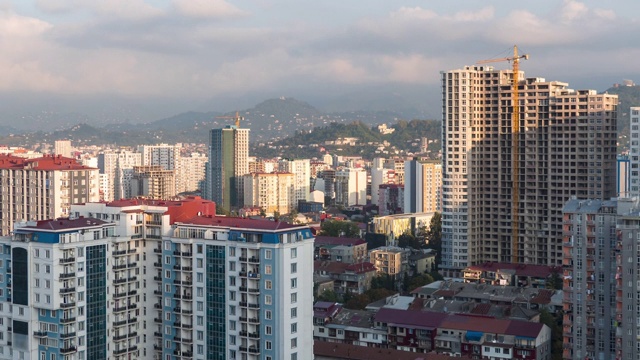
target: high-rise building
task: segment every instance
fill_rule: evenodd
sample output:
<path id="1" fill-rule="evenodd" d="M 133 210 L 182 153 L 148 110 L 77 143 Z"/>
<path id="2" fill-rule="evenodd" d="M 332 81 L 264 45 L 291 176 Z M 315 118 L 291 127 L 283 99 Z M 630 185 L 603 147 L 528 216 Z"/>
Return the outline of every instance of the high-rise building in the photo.
<path id="1" fill-rule="evenodd" d="M 180 202 L 162 202 L 138 199 L 73 205 L 74 218 L 22 223 L 12 237 L 0 238 L 0 259 L 6 266 L 0 267 L 3 295 L 0 299 L 0 313 L 5 323 L 0 341 L 0 359 L 179 359 L 184 358 L 309 359 L 313 357 L 313 294 L 312 267 L 314 244 L 309 228 L 276 222 L 212 216 L 215 204 L 194 198 Z"/>
<path id="2" fill-rule="evenodd" d="M 71 141 L 69 140 L 56 140 L 54 143 L 54 155 L 58 155 L 64 157 L 72 157 L 72 150 Z"/>
<path id="3" fill-rule="evenodd" d="M 404 173 L 405 171 L 404 185 L 404 213 L 415 213 L 440 211 L 442 179 L 442 164 L 438 161 L 426 161 L 410 160 L 405 162 Z"/>
<path id="4" fill-rule="evenodd" d="M 132 179 L 130 183 L 131 189 L 131 196 L 134 197 L 141 196 L 153 199 L 171 199 L 176 195 L 175 190 L 175 170 L 166 170 L 160 165 L 148 165 L 146 166 L 134 166 Z"/>
<path id="5" fill-rule="evenodd" d="M 0 235 L 8 235 L 11 231 L 14 222 L 22 220 L 38 220 L 69 216 L 70 204 L 99 200 L 99 188 L 98 169 L 83 166 L 74 159 L 57 156 L 47 156 L 39 158 L 29 159 L 8 155 L 0 155 Z"/>
<path id="6" fill-rule="evenodd" d="M 176 179 L 176 195 L 185 192 L 191 192 L 200 189 L 202 183 L 205 179 L 205 163 L 209 160 L 205 154 L 193 153 L 188 156 L 180 156 L 176 163 L 175 175 Z"/>
<path id="7" fill-rule="evenodd" d="M 619 155 L 617 158 L 617 184 L 616 191 L 617 197 L 624 198 L 630 196 L 631 182 L 631 164 L 629 156 L 625 155 Z"/>
<path id="8" fill-rule="evenodd" d="M 150 165 L 157 165 L 162 166 L 163 169 L 168 170 L 172 170 L 176 169 L 178 160 L 180 156 L 181 144 L 174 145 L 162 144 L 157 145 L 143 145 L 138 147 L 138 151 L 141 155 L 141 165 L 145 166 Z"/>
<path id="9" fill-rule="evenodd" d="M 630 177 L 630 196 L 640 196 L 640 107 L 630 107 L 630 139 L 629 143 Z"/>
<path id="10" fill-rule="evenodd" d="M 361 168 L 344 168 L 335 173 L 335 179 L 336 205 L 348 206 L 357 205 L 366 205 L 367 172 Z"/>
<path id="11" fill-rule="evenodd" d="M 372 167 L 370 171 L 371 175 L 371 188 L 370 192 L 371 196 L 371 204 L 378 205 L 379 193 L 379 186 L 383 184 L 395 184 L 396 178 L 395 170 L 393 169 L 384 168 L 380 161 L 375 161 L 380 158 L 375 158 Z"/>
<path id="12" fill-rule="evenodd" d="M 107 150 L 98 154 L 98 165 L 101 174 L 107 175 L 107 191 L 103 194 L 104 200 L 109 201 L 130 197 L 130 194 L 127 194 L 130 188 L 129 182 L 132 175 L 132 170 L 134 166 L 140 166 L 142 162 L 141 154 L 126 150 L 121 150 L 113 151 Z"/>
<path id="13" fill-rule="evenodd" d="M 593 90 L 571 90 L 566 83 L 526 77 L 520 71 L 518 87 L 519 101 L 518 153 L 517 166 L 513 166 L 512 106 L 513 84 L 513 71 L 480 66 L 468 66 L 442 73 L 443 112 L 442 133 L 443 155 L 443 241 L 442 269 L 446 275 L 456 276 L 465 266 L 489 261 L 560 265 L 562 258 L 562 206 L 572 196 L 601 199 L 615 197 L 617 95 L 599 94 Z M 516 218 L 513 217 L 514 189 L 518 189 Z M 515 179 L 519 186 L 514 187 L 514 169 L 518 169 Z"/>
<path id="14" fill-rule="evenodd" d="M 615 273 L 616 244 L 617 200 L 582 200 L 574 199 L 567 202 L 563 210 L 564 281 L 563 320 L 564 348 L 563 359 L 615 359 L 615 340 L 617 327 L 614 322 L 616 311 L 616 292 L 614 275 Z"/>
<path id="15" fill-rule="evenodd" d="M 294 197 L 294 175 L 290 173 L 251 173 L 244 176 L 244 195 L 245 207 L 256 207 L 264 210 L 267 215 L 274 215 L 276 212 L 283 215 L 289 213 L 296 207 L 291 207 L 291 198 Z"/>
<path id="16" fill-rule="evenodd" d="M 229 210 L 243 206 L 243 199 L 244 193 L 243 189 L 242 176 L 248 173 L 249 141 L 249 129 L 242 129 L 232 125 L 229 125 L 221 129 L 211 129 L 210 134 L 209 161 L 206 184 L 208 188 L 205 192 L 219 207 Z"/>
<path id="17" fill-rule="evenodd" d="M 291 203 L 289 208 L 293 209 L 297 208 L 298 202 L 301 201 L 306 201 L 309 199 L 309 195 L 311 191 L 310 184 L 311 177 L 310 170 L 310 159 L 304 159 L 290 160 L 284 159 L 279 162 L 279 172 L 289 173 L 293 174 L 293 185 L 294 191 L 293 195 L 290 199 Z"/>
<path id="18" fill-rule="evenodd" d="M 378 186 L 378 201 L 376 204 L 378 207 L 378 215 L 384 216 L 394 214 L 406 212 L 406 206 L 405 201 L 406 197 L 405 190 L 406 192 L 405 185 L 397 184 L 382 184 Z"/>

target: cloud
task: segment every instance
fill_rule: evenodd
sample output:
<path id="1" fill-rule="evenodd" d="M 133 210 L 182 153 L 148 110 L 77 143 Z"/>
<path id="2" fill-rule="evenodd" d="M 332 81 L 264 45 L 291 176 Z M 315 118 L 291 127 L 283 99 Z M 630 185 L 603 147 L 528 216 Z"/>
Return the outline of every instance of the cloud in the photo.
<path id="1" fill-rule="evenodd" d="M 248 14 L 231 4 L 223 0 L 173 0 L 173 7 L 181 14 L 188 17 L 201 18 L 227 19 L 247 16 Z"/>
<path id="2" fill-rule="evenodd" d="M 112 17 L 133 20 L 147 19 L 160 16 L 165 12 L 163 10 L 147 3 L 143 0 L 69 0 L 65 1 L 57 0 L 38 0 L 36 4 L 43 11 L 53 13 L 73 13 L 81 11 L 88 11 L 100 17 Z"/>

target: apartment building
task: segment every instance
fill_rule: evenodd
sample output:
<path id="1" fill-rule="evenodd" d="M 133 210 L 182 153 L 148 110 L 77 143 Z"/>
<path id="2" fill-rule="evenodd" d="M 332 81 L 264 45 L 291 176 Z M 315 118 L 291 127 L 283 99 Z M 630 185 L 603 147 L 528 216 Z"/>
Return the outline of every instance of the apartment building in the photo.
<path id="1" fill-rule="evenodd" d="M 279 214 L 288 214 L 296 207 L 291 207 L 292 204 L 291 199 L 295 196 L 294 175 L 290 173 L 253 173 L 243 176 L 244 190 L 244 199 L 246 207 L 255 207 L 264 210 L 266 214 L 270 215 Z"/>
<path id="2" fill-rule="evenodd" d="M 311 178 L 310 159 L 302 159 L 292 160 L 284 159 L 279 161 L 279 172 L 289 173 L 293 174 L 293 184 L 294 192 L 291 201 L 290 208 L 295 209 L 299 201 L 308 201 L 311 190 L 310 182 Z"/>
<path id="3" fill-rule="evenodd" d="M 629 170 L 630 174 L 629 195 L 632 196 L 640 196 L 640 107 L 632 107 L 629 109 L 630 115 L 630 129 L 629 152 Z"/>
<path id="4" fill-rule="evenodd" d="M 205 180 L 205 165 L 208 160 L 207 156 L 204 154 L 196 153 L 192 153 L 188 156 L 180 156 L 176 162 L 175 176 L 176 180 L 176 188 L 175 193 L 178 194 L 185 192 L 192 192 L 201 189 Z"/>
<path id="5" fill-rule="evenodd" d="M 216 358 L 239 359 L 312 359 L 312 270 L 302 265 L 313 260 L 313 240 L 309 228 L 268 221 L 215 217 L 215 204 L 195 197 L 182 201 L 132 200 L 74 205 L 72 219 L 57 219 L 21 224 L 12 237 L 0 238 L 0 278 L 7 281 L 0 282 L 0 315 L 4 320 L 0 325 L 0 359 L 205 359 Z"/>
<path id="6" fill-rule="evenodd" d="M 180 157 L 181 148 L 182 148 L 181 144 L 172 145 L 164 144 L 160 144 L 156 145 L 143 145 L 138 147 L 138 151 L 141 155 L 142 162 L 141 165 L 144 166 L 156 165 L 160 166 L 165 170 L 173 170 L 177 168 L 177 163 Z"/>
<path id="7" fill-rule="evenodd" d="M 112 201 L 131 197 L 130 190 L 130 181 L 132 177 L 133 167 L 142 165 L 142 161 L 141 154 L 127 150 L 107 150 L 98 154 L 98 167 L 101 174 L 106 174 L 106 190 L 103 194 L 104 201 Z"/>
<path id="8" fill-rule="evenodd" d="M 513 71 L 483 66 L 468 66 L 461 69 L 441 72 L 442 89 L 443 199 L 443 244 L 442 269 L 445 275 L 458 276 L 459 270 L 471 265 L 489 261 L 555 265 L 562 265 L 562 208 L 570 197 L 605 199 L 615 196 L 617 95 L 599 94 L 593 90 L 571 90 L 566 83 L 526 77 L 520 71 L 518 87 L 520 121 L 517 136 L 519 159 L 514 167 L 514 137 L 512 133 L 513 93 Z M 514 181 L 518 181 L 518 198 L 517 218 L 513 218 Z M 518 169 L 517 177 L 512 176 L 514 169 Z"/>
<path id="9" fill-rule="evenodd" d="M 361 168 L 343 168 L 335 173 L 335 193 L 336 205 L 348 206 L 357 205 L 366 205 L 367 201 L 366 195 L 367 181 L 367 172 Z"/>
<path id="10" fill-rule="evenodd" d="M 242 176 L 249 173 L 249 129 L 242 129 L 232 125 L 229 125 L 221 129 L 211 129 L 210 136 L 209 157 L 206 178 L 206 187 L 204 192 L 205 198 L 212 200 L 220 207 L 227 210 L 244 206 L 244 195 L 243 180 Z"/>
<path id="11" fill-rule="evenodd" d="M 172 198 L 176 195 L 175 190 L 175 170 L 165 170 L 161 165 L 148 165 L 146 166 L 134 166 L 132 178 L 130 182 L 130 193 L 131 197 L 135 197 L 140 196 L 155 199 L 162 199 L 166 200 Z"/>
<path id="12" fill-rule="evenodd" d="M 47 156 L 30 159 L 9 155 L 0 155 L 0 235 L 7 235 L 11 232 L 14 223 L 23 220 L 38 220 L 68 216 L 71 203 L 99 201 L 99 188 L 98 169 L 83 166 L 74 159 L 57 156 Z"/>
<path id="13" fill-rule="evenodd" d="M 377 198 L 378 214 L 382 216 L 397 214 L 401 214 L 405 212 L 406 203 L 405 202 L 407 199 L 405 185 L 397 184 L 382 184 L 378 186 L 378 194 Z"/>
<path id="14" fill-rule="evenodd" d="M 376 268 L 380 274 L 386 274 L 395 277 L 399 276 L 408 269 L 408 258 L 410 254 L 410 250 L 401 248 L 394 246 L 386 246 L 377 248 L 369 252 L 370 261 Z"/>

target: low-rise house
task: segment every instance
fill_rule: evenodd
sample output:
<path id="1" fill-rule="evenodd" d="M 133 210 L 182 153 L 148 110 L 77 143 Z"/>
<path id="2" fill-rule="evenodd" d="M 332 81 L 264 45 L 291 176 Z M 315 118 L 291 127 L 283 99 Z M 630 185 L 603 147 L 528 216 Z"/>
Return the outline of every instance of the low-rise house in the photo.
<path id="1" fill-rule="evenodd" d="M 371 281 L 376 275 L 376 270 L 372 263 L 366 262 L 352 264 L 348 264 L 339 262 L 321 261 L 314 261 L 314 274 L 330 278 L 334 281 L 334 291 L 339 294 L 350 293 L 357 294 L 361 294 L 370 289 L 371 285 Z"/>
<path id="2" fill-rule="evenodd" d="M 363 239 L 353 238 L 338 237 L 320 236 L 316 236 L 314 244 L 315 248 L 315 260 L 324 260 L 338 262 L 342 262 L 350 264 L 362 262 L 368 259 L 367 252 L 367 243 Z"/>

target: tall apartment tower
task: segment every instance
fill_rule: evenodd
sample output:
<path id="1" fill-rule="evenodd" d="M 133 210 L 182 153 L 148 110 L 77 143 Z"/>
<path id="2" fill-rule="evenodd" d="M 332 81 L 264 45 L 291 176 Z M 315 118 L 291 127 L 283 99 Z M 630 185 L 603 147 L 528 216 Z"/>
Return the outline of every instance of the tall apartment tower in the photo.
<path id="1" fill-rule="evenodd" d="M 11 232 L 14 222 L 25 220 L 39 220 L 69 216 L 69 211 L 71 204 L 99 200 L 99 182 L 98 169 L 83 166 L 74 159 L 57 156 L 48 156 L 31 159 L 22 158 L 11 155 L 0 155 L 0 235 L 7 235 Z"/>
<path id="2" fill-rule="evenodd" d="M 404 171 L 404 213 L 434 212 L 440 211 L 442 179 L 442 164 L 438 161 L 425 161 L 411 160 L 405 162 Z"/>
<path id="3" fill-rule="evenodd" d="M 228 125 L 224 128 L 220 129 L 211 129 L 210 134 L 209 163 L 207 177 L 207 189 L 206 193 L 219 207 L 229 210 L 243 206 L 243 181 L 242 176 L 248 173 L 249 141 L 249 129 L 242 129 L 232 125 Z"/>
<path id="4" fill-rule="evenodd" d="M 294 193 L 290 200 L 291 200 L 290 209 L 296 209 L 300 200 L 305 201 L 309 200 L 311 190 L 310 183 L 311 178 L 310 161 L 309 159 L 302 159 L 292 160 L 284 159 L 279 162 L 279 172 L 292 173 L 294 178 Z"/>
<path id="5" fill-rule="evenodd" d="M 179 157 L 176 163 L 176 194 L 184 192 L 189 192 L 198 190 L 201 186 L 201 184 L 205 179 L 205 165 L 208 159 L 206 155 L 198 153 L 191 153 L 190 156 L 183 156 Z"/>
<path id="6" fill-rule="evenodd" d="M 520 119 L 518 136 L 519 158 L 513 159 L 512 112 L 513 70 L 495 70 L 491 67 L 468 66 L 461 69 L 442 72 L 443 115 L 442 130 L 443 158 L 443 246 L 442 269 L 445 274 L 455 276 L 466 266 L 490 261 L 558 265 L 562 263 L 562 207 L 571 197 L 605 199 L 615 196 L 617 95 L 597 94 L 594 90 L 571 90 L 566 83 L 526 77 L 520 71 L 518 84 Z M 519 196 L 516 220 L 512 215 L 514 181 L 518 181 Z M 518 173 L 514 179 L 512 163 L 518 161 Z M 517 219 L 518 237 L 513 237 L 514 223 Z"/>
<path id="7" fill-rule="evenodd" d="M 627 155 L 618 155 L 617 160 L 617 169 L 616 173 L 617 179 L 617 184 L 616 191 L 617 197 L 622 198 L 630 197 L 631 181 L 631 166 L 630 157 Z"/>
<path id="8" fill-rule="evenodd" d="M 640 107 L 630 107 L 630 141 L 629 145 L 630 151 L 629 150 L 630 172 L 630 196 L 640 196 Z"/>
<path id="9" fill-rule="evenodd" d="M 366 205 L 367 172 L 361 168 L 345 168 L 335 173 L 335 179 L 336 205 L 348 206 L 357 205 Z"/>
<path id="10" fill-rule="evenodd" d="M 176 169 L 178 160 L 180 156 L 181 145 L 176 145 L 161 144 L 157 145 L 143 145 L 138 147 L 138 152 L 141 154 L 142 166 L 153 165 L 157 165 L 162 166 L 163 169 L 168 170 L 172 170 Z"/>
<path id="11" fill-rule="evenodd" d="M 616 313 L 616 287 L 614 278 L 616 258 L 616 229 L 618 205 L 617 200 L 584 200 L 572 199 L 567 202 L 563 210 L 563 238 L 564 254 L 563 267 L 564 271 L 563 328 L 564 340 L 563 359 L 615 359 L 615 340 L 617 326 L 613 323 Z"/>
<path id="12" fill-rule="evenodd" d="M 295 176 L 290 173 L 251 173 L 244 176 L 244 196 L 245 206 L 250 207 L 258 207 L 265 211 L 266 214 L 271 215 L 277 212 L 282 215 L 290 213 L 294 208 L 291 207 L 292 203 L 291 198 L 293 198 L 295 191 L 294 181 Z"/>

